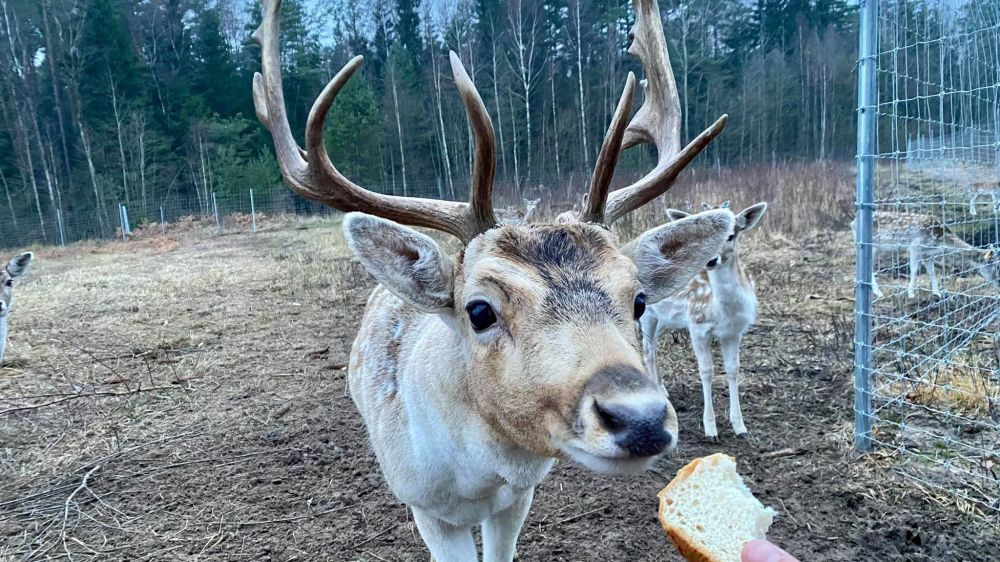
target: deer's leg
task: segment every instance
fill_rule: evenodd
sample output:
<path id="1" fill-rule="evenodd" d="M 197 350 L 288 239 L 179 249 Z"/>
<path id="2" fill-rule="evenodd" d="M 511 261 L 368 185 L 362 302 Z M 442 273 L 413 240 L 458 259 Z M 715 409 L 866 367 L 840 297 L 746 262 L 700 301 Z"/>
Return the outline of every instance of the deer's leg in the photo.
<path id="1" fill-rule="evenodd" d="M 871 274 L 871 281 L 872 291 L 875 297 L 880 298 L 884 296 L 879 287 L 877 279 L 877 274 L 873 266 Z"/>
<path id="2" fill-rule="evenodd" d="M 648 312 L 640 318 L 640 327 L 642 335 L 642 341 L 644 356 L 644 361 L 647 372 L 654 380 L 662 383 L 658 377 L 656 364 L 657 348 L 659 334 L 658 321 L 654 314 Z"/>
<path id="3" fill-rule="evenodd" d="M 976 203 L 978 198 L 978 194 L 974 193 L 970 196 L 969 209 L 969 213 L 974 216 L 977 214 L 976 207 Z"/>
<path id="4" fill-rule="evenodd" d="M 712 399 L 712 390 L 713 364 L 711 350 L 711 336 L 705 331 L 697 331 L 691 330 L 690 334 L 699 372 L 703 393 L 703 423 L 705 435 L 709 440 L 716 441 L 718 437 Z"/>
<path id="5" fill-rule="evenodd" d="M 917 279 L 921 262 L 921 253 L 919 243 L 910 244 L 908 251 L 909 261 L 909 281 L 908 283 L 907 294 L 909 298 L 914 298 L 916 294 Z"/>
<path id="6" fill-rule="evenodd" d="M 730 419 L 733 429 L 737 436 L 745 436 L 748 432 L 744 424 L 739 397 L 739 369 L 741 337 L 737 336 L 720 340 L 728 385 L 729 399 L 729 411 Z"/>
<path id="7" fill-rule="evenodd" d="M 453 526 L 416 507 L 412 507 L 415 522 L 421 537 L 430 551 L 432 560 L 436 562 L 466 562 L 479 560 L 471 528 Z"/>
<path id="8" fill-rule="evenodd" d="M 942 297 L 939 287 L 935 272 L 934 257 L 930 257 L 922 261 L 929 278 L 933 294 L 938 298 Z"/>
<path id="9" fill-rule="evenodd" d="M 484 562 L 511 562 L 514 558 L 517 539 L 533 499 L 533 488 L 516 500 L 507 508 L 487 519 L 482 525 L 483 555 Z"/>

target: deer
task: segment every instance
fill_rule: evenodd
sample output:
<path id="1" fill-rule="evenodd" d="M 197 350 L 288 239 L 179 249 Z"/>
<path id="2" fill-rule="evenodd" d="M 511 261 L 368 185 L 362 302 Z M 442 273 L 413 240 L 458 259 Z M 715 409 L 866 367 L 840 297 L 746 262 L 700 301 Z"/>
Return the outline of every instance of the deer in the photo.
<path id="1" fill-rule="evenodd" d="M 734 227 L 719 253 L 711 258 L 694 278 L 681 291 L 661 301 L 650 304 L 640 321 L 646 370 L 657 378 L 657 344 L 662 330 L 687 330 L 696 359 L 703 395 L 703 428 L 705 437 L 712 442 L 719 441 L 712 397 L 712 381 L 714 373 L 712 350 L 712 343 L 717 340 L 721 348 L 728 387 L 730 424 L 738 438 L 749 436 L 743 417 L 739 397 L 740 346 L 743 337 L 756 320 L 758 302 L 753 281 L 739 258 L 739 239 L 742 234 L 756 227 L 767 210 L 767 202 L 760 202 L 737 213 Z M 667 217 L 674 221 L 690 218 L 689 213 L 667 208 Z M 730 208 L 727 200 L 719 208 Z M 705 210 L 712 209 L 705 203 Z"/>
<path id="2" fill-rule="evenodd" d="M 577 222 L 579 221 L 580 213 L 580 206 L 585 208 L 587 205 L 587 199 L 588 195 L 584 194 L 579 204 L 574 203 L 573 208 L 558 214 L 555 219 L 555 224 L 567 224 Z"/>
<path id="3" fill-rule="evenodd" d="M 957 235 L 936 217 L 920 213 L 892 211 L 873 211 L 873 239 L 872 244 L 873 262 L 881 255 L 897 256 L 905 251 L 908 257 L 909 278 L 907 288 L 907 298 L 914 299 L 916 295 L 919 271 L 922 266 L 929 277 L 932 294 L 938 299 L 942 295 L 935 269 L 935 259 L 946 255 L 964 270 L 974 270 L 988 283 L 1000 285 L 1000 259 L 994 249 L 984 249 L 971 245 Z M 884 297 L 877 280 L 877 276 L 873 270 L 871 281 L 872 293 L 878 298 Z M 856 221 L 851 222 L 853 232 Z"/>
<path id="4" fill-rule="evenodd" d="M 270 134 L 284 183 L 295 193 L 345 212 L 342 226 L 349 249 L 377 283 L 370 295 L 349 357 L 348 388 L 385 481 L 395 496 L 411 510 L 416 527 L 433 560 L 444 562 L 479 560 L 472 529 L 481 525 L 483 561 L 510 562 L 536 488 L 559 459 L 570 460 L 598 473 L 640 472 L 677 447 L 677 417 L 663 384 L 644 369 L 635 321 L 644 314 L 646 300 L 661 300 L 684 285 L 722 246 L 736 219 L 731 211 L 722 209 L 652 228 L 622 245 L 611 231 L 614 222 L 670 189 L 678 175 L 726 126 L 725 114 L 681 149 L 679 102 L 656 0 L 634 0 L 636 19 L 630 52 L 638 56 L 646 72 L 644 103 L 630 120 L 636 77 L 630 73 L 605 135 L 590 181 L 588 204 L 575 224 L 500 224 L 491 201 L 497 154 L 492 122 L 478 92 L 456 53 L 449 54 L 452 74 L 472 131 L 474 155 L 469 202 L 391 196 L 367 190 L 340 174 L 324 145 L 324 123 L 338 93 L 360 66 L 363 57 L 351 58 L 319 94 L 307 119 L 303 147 L 297 143 L 288 123 L 281 78 L 279 0 L 263 0 L 262 21 L 252 38 L 261 46 L 261 70 L 253 78 L 254 111 Z M 613 192 L 608 188 L 621 150 L 647 142 L 657 147 L 656 165 L 638 181 Z M 462 242 L 462 251 L 448 255 L 435 240 L 416 227 L 447 234 Z"/>
<path id="5" fill-rule="evenodd" d="M 992 202 L 992 208 L 994 213 L 1000 213 L 1000 184 L 997 182 L 988 182 L 971 182 L 967 184 L 967 189 L 970 198 L 969 203 L 969 214 L 974 216 L 977 215 L 977 204 L 979 199 L 989 197 Z"/>
<path id="6" fill-rule="evenodd" d="M 532 221 L 536 210 L 541 201 L 541 198 L 532 199 L 524 198 L 523 200 L 525 208 L 524 212 L 514 206 L 509 206 L 501 211 L 498 218 L 502 224 L 515 224 L 528 223 Z"/>
<path id="7" fill-rule="evenodd" d="M 9 260 L 0 272 L 0 362 L 4 357 L 7 343 L 9 318 L 12 313 L 14 280 L 24 275 L 33 257 L 33 252 L 25 252 L 15 256 Z"/>

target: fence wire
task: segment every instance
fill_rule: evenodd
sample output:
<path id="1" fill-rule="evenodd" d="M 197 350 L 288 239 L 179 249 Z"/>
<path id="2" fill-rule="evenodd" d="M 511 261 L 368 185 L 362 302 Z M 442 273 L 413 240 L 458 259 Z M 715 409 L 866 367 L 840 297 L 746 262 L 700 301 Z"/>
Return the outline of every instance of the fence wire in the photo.
<path id="1" fill-rule="evenodd" d="M 856 443 L 860 449 L 890 452 L 898 471 L 923 487 L 950 494 L 963 509 L 1000 521 L 1000 240 L 1000 2 L 870 0 L 861 4 L 862 19 L 859 85 L 858 216 L 855 233 L 858 256 L 856 372 Z"/>

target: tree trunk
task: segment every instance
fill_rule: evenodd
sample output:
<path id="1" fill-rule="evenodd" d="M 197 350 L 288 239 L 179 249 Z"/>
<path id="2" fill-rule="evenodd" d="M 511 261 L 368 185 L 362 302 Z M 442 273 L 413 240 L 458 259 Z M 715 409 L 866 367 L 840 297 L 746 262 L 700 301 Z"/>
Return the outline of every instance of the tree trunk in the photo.
<path id="1" fill-rule="evenodd" d="M 513 103 L 513 95 L 509 89 L 508 91 L 508 100 L 509 108 L 512 120 L 513 141 L 513 148 L 512 152 L 513 158 L 515 182 L 515 191 L 519 193 L 519 189 L 521 178 L 519 172 L 519 163 L 517 145 L 518 147 L 518 140 L 516 118 Z"/>
<path id="2" fill-rule="evenodd" d="M 554 157 L 557 177 L 561 176 L 559 137 L 557 110 L 557 105 L 555 93 L 555 69 L 553 65 L 550 74 L 550 87 L 552 98 L 552 115 L 554 146 Z"/>
<path id="3" fill-rule="evenodd" d="M 436 63 L 437 57 L 432 45 L 431 59 L 432 65 L 433 83 L 435 90 L 435 97 L 440 137 L 441 141 L 442 163 L 450 192 L 455 193 L 454 183 L 452 178 L 451 163 L 448 147 L 446 130 L 444 124 L 443 115 L 441 77 Z"/>
<path id="4" fill-rule="evenodd" d="M 57 121 L 59 136 L 61 144 L 63 163 L 65 176 L 68 182 L 72 183 L 72 170 L 70 162 L 67 141 L 67 137 L 59 85 L 59 75 L 55 64 L 56 52 L 49 23 L 48 8 L 49 0 L 41 0 L 43 26 L 46 43 L 46 59 L 48 63 L 53 93 L 53 98 Z"/>
<path id="5" fill-rule="evenodd" d="M 496 55 L 496 38 L 494 29 L 494 40 L 492 46 L 492 60 L 493 82 L 494 98 L 496 110 L 500 149 L 504 176 L 507 177 L 508 173 L 504 138 L 503 127 L 503 120 L 498 90 L 498 79 Z"/>
<path id="6" fill-rule="evenodd" d="M 131 204 L 127 178 L 127 163 L 125 154 L 123 134 L 122 119 L 118 104 L 116 88 L 111 73 L 110 68 L 108 68 L 108 75 L 110 91 L 112 99 L 113 113 L 115 121 L 121 167 L 122 179 L 123 195 L 126 205 Z"/>
<path id="7" fill-rule="evenodd" d="M 579 108 L 580 127 L 583 162 L 584 169 L 590 169 L 588 144 L 587 141 L 586 108 L 582 67 L 582 39 L 581 16 L 581 4 L 583 0 L 576 0 L 575 8 L 576 48 L 576 61 L 578 78 Z"/>

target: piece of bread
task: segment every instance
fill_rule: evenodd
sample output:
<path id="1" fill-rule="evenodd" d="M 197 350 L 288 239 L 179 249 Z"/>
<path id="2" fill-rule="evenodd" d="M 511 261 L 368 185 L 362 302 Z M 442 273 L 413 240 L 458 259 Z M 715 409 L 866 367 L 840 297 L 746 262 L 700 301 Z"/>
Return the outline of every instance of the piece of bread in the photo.
<path id="1" fill-rule="evenodd" d="M 775 516 L 774 510 L 763 506 L 751 493 L 736 470 L 735 460 L 727 455 L 719 453 L 696 459 L 678 471 L 677 476 L 659 492 L 659 519 L 663 528 L 688 562 L 740 562 L 742 548 L 745 542 L 764 537 Z"/>

